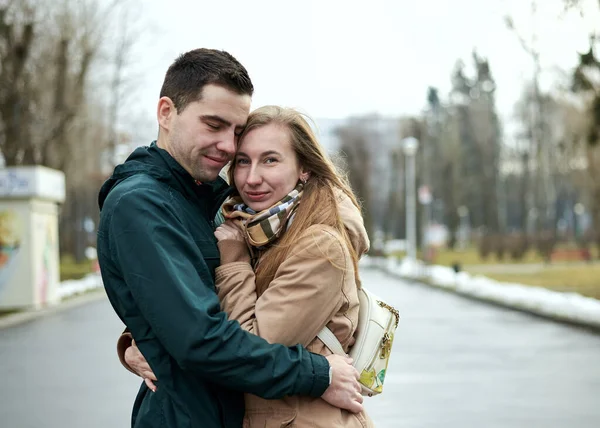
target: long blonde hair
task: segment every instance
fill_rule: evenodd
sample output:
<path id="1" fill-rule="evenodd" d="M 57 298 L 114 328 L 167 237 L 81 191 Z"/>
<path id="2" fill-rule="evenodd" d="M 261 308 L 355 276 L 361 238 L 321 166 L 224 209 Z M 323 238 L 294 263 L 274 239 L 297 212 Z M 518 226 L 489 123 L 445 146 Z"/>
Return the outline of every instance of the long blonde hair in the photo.
<path id="1" fill-rule="evenodd" d="M 343 238 L 352 258 L 357 285 L 360 286 L 357 264 L 358 256 L 339 213 L 334 189 L 337 188 L 347 195 L 355 206 L 360 209 L 360 205 L 351 189 L 345 176 L 338 171 L 323 149 L 310 126 L 301 113 L 293 109 L 276 106 L 265 106 L 255 110 L 250 114 L 245 128 L 239 139 L 240 143 L 250 131 L 271 124 L 279 125 L 288 131 L 292 146 L 301 168 L 310 175 L 304 187 L 304 192 L 292 224 L 277 242 L 262 255 L 256 269 L 257 291 L 262 292 L 274 278 L 278 268 L 288 256 L 290 248 L 309 227 L 316 224 L 322 224 L 335 228 Z M 232 162 L 228 173 L 230 183 L 234 183 L 235 162 Z"/>

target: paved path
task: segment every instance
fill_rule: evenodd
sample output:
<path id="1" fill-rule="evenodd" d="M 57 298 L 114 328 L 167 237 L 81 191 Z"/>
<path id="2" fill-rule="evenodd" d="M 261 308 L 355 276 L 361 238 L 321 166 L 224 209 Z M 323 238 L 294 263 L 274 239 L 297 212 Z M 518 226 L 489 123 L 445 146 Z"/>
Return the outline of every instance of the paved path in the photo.
<path id="1" fill-rule="evenodd" d="M 140 383 L 137 378 L 121 368 L 115 351 L 116 339 L 123 327 L 105 297 L 98 301 L 43 317 L 24 324 L 0 330 L 0 378 L 2 382 L 0 392 L 0 427 L 5 428 L 117 428 L 130 426 L 131 406 Z"/>
<path id="2" fill-rule="evenodd" d="M 483 427 L 596 428 L 600 426 L 600 336 L 519 313 L 488 306 L 420 285 L 401 282 L 376 271 L 364 271 L 364 284 L 399 308 L 402 316 L 383 396 L 368 399 L 367 407 L 378 428 L 415 427 Z M 0 426 L 4 428 L 127 427 L 132 403 L 139 384 L 136 378 L 120 367 L 114 350 L 116 338 L 122 327 L 104 298 L 95 302 L 46 316 L 27 323 L 0 330 L 0 380 Z"/>
<path id="3" fill-rule="evenodd" d="M 400 309 L 402 318 L 396 338 L 383 394 L 368 401 L 368 409 L 378 427 L 511 428 L 600 428 L 600 336 L 517 312 L 482 304 L 439 290 L 416 284 L 404 283 L 376 271 L 368 271 L 363 274 L 369 287 Z"/>

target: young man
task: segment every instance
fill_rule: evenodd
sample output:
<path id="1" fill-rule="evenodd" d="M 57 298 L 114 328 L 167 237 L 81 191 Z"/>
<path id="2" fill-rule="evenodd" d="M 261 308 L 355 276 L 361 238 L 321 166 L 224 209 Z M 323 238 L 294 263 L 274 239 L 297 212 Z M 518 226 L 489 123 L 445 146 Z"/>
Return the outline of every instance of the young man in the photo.
<path id="1" fill-rule="evenodd" d="M 158 140 L 150 146 L 135 150 L 125 163 L 116 167 L 112 176 L 102 187 L 99 197 L 101 217 L 98 233 L 98 252 L 103 280 L 111 304 L 132 335 L 159 381 L 155 393 L 142 384 L 133 408 L 132 427 L 240 427 L 244 411 L 241 391 L 269 398 L 278 398 L 288 395 L 320 396 L 331 404 L 357 412 L 362 410 L 358 374 L 345 358 L 315 356 L 299 346 L 289 348 L 267 342 L 242 330 L 237 322 L 228 321 L 220 306 L 214 287 L 214 271 L 220 262 L 212 220 L 229 192 L 229 186 L 217 176 L 233 155 L 238 135 L 244 127 L 249 112 L 253 86 L 245 68 L 229 54 L 221 51 L 198 49 L 182 55 L 169 67 L 162 87 L 157 112 L 159 127 Z"/>

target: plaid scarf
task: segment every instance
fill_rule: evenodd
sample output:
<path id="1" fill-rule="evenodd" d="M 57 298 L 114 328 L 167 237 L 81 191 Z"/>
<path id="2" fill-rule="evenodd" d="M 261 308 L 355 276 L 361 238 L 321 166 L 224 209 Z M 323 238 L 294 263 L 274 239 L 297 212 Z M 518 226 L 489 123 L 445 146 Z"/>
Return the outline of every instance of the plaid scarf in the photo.
<path id="1" fill-rule="evenodd" d="M 303 184 L 299 183 L 294 189 L 278 202 L 269 208 L 257 213 L 242 202 L 240 196 L 235 196 L 224 203 L 221 209 L 225 218 L 241 222 L 243 226 L 246 238 L 250 245 L 256 247 L 263 247 L 279 237 L 291 221 L 300 201 L 303 191 Z"/>

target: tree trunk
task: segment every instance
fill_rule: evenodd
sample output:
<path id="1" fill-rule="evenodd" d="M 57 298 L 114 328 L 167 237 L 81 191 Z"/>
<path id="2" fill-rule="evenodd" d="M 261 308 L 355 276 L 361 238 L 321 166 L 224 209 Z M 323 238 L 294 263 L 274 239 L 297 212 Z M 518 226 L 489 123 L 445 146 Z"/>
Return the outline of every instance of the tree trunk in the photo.
<path id="1" fill-rule="evenodd" d="M 452 162 L 448 162 L 443 169 L 443 176 L 447 178 L 444 183 L 444 189 L 442 193 L 442 197 L 444 204 L 445 216 L 449 231 L 449 238 L 448 247 L 452 249 L 454 248 L 457 240 L 457 235 L 459 224 L 458 207 L 456 201 L 454 177 L 454 167 Z"/>

